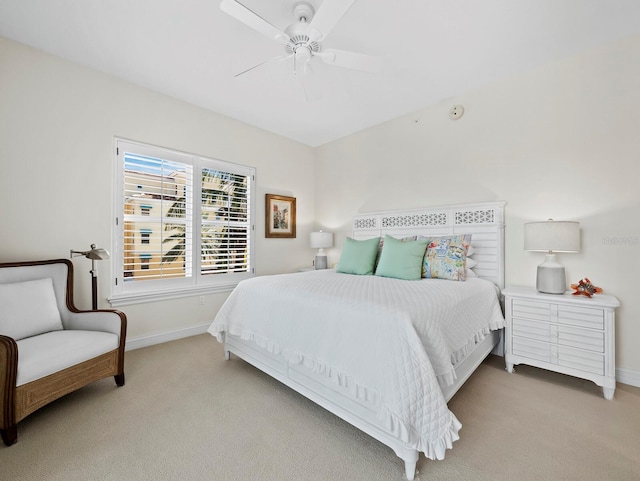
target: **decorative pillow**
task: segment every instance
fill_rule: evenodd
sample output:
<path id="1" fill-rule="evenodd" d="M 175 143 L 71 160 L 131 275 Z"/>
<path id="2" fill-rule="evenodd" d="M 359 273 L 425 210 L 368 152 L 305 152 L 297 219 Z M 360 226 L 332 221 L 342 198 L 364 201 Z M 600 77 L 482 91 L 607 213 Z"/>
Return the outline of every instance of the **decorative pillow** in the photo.
<path id="1" fill-rule="evenodd" d="M 346 238 L 339 262 L 336 268 L 336 272 L 361 275 L 371 275 L 374 271 L 374 266 L 380 241 L 379 237 L 361 241 L 350 238 Z"/>
<path id="2" fill-rule="evenodd" d="M 458 235 L 435 237 L 430 238 L 426 253 L 424 257 L 422 276 L 428 278 L 436 278 L 461 281 L 465 281 L 465 271 L 466 257 L 471 238 L 471 234 L 462 234 Z"/>
<path id="3" fill-rule="evenodd" d="M 380 258 L 383 248 L 386 235 L 385 236 L 385 237 L 381 237 L 379 243 L 376 260 L 375 264 L 376 268 L 380 260 Z M 404 241 L 414 241 L 419 237 L 416 235 L 412 235 L 414 236 L 409 236 L 403 237 L 399 240 Z M 426 239 L 425 237 L 421 237 L 422 239 Z"/>
<path id="4" fill-rule="evenodd" d="M 477 275 L 473 269 L 477 264 L 476 260 L 469 257 L 469 252 L 472 248 L 472 246 L 469 246 L 469 250 L 468 250 L 466 259 L 465 278 L 476 277 L 477 277 Z"/>
<path id="5" fill-rule="evenodd" d="M 63 329 L 53 286 L 53 282 L 50 278 L 7 284 L 0 284 L 0 333 L 18 340 L 47 332 Z"/>
<path id="6" fill-rule="evenodd" d="M 375 275 L 380 276 L 409 280 L 419 280 L 421 277 L 422 264 L 428 240 L 402 240 L 386 235 L 382 251 Z"/>

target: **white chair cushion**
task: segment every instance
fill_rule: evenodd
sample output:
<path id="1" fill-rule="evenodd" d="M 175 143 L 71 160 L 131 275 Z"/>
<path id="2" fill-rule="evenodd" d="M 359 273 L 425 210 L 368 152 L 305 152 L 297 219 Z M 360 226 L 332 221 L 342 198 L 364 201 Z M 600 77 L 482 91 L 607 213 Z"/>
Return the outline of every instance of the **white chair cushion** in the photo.
<path id="1" fill-rule="evenodd" d="M 18 348 L 18 359 L 17 386 L 36 380 L 118 348 L 119 338 L 116 334 L 96 331 L 68 330 L 62 330 L 47 333 L 23 339 L 17 342 Z"/>
<path id="2" fill-rule="evenodd" d="M 63 329 L 60 315 L 51 278 L 42 279 L 6 284 L 0 284 L 0 333 L 18 340 L 48 332 Z"/>

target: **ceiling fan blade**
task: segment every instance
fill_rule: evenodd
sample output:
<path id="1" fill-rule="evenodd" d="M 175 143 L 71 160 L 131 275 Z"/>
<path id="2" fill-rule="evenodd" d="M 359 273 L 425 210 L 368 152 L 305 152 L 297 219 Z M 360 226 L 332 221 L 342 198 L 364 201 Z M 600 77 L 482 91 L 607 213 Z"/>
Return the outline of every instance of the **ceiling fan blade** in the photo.
<path id="1" fill-rule="evenodd" d="M 290 40 L 289 36 L 248 8 L 234 0 L 222 0 L 220 4 L 220 9 L 237 20 L 262 34 L 286 45 Z"/>
<path id="2" fill-rule="evenodd" d="M 235 78 L 239 77 L 247 73 L 264 65 L 272 62 L 276 62 L 290 58 L 294 55 L 292 54 L 288 55 L 286 55 L 272 58 L 247 69 L 238 73 L 234 75 Z"/>
<path id="3" fill-rule="evenodd" d="M 334 27 L 340 20 L 353 4 L 356 0 L 324 0 L 313 17 L 309 26 L 310 30 L 309 35 L 313 41 L 320 41 L 326 38 Z"/>
<path id="4" fill-rule="evenodd" d="M 336 66 L 375 73 L 380 71 L 382 69 L 383 61 L 382 57 L 371 56 L 363 54 L 335 49 L 326 49 L 316 55 L 320 56 L 325 63 Z"/>

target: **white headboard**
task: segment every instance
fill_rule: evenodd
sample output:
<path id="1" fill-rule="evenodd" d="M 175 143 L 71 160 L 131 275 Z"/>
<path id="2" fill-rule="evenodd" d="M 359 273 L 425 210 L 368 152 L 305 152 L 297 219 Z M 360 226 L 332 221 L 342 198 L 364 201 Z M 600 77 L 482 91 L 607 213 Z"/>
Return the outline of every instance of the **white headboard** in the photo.
<path id="1" fill-rule="evenodd" d="M 479 263 L 473 269 L 479 277 L 493 281 L 501 290 L 504 286 L 504 202 L 481 203 L 432 207 L 407 210 L 358 214 L 353 217 L 353 226 L 352 237 L 357 240 L 362 240 L 387 235 L 399 238 L 412 235 L 429 235 L 472 234 L 471 244 L 476 249 L 473 258 Z"/>

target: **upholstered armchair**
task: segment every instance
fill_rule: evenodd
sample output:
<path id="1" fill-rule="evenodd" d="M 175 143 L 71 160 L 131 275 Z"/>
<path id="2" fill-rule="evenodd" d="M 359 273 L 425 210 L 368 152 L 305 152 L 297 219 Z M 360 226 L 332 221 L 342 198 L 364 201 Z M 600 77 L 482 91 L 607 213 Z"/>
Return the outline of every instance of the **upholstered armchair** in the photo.
<path id="1" fill-rule="evenodd" d="M 73 264 L 65 259 L 0 264 L 0 436 L 8 447 L 17 441 L 17 423 L 33 412 L 56 399 L 99 379 L 114 376 L 117 387 L 124 385 L 124 351 L 126 332 L 126 317 L 124 313 L 113 310 L 80 311 L 73 304 Z"/>

